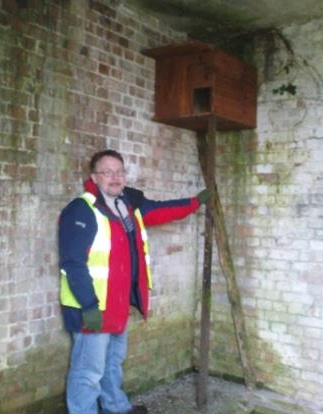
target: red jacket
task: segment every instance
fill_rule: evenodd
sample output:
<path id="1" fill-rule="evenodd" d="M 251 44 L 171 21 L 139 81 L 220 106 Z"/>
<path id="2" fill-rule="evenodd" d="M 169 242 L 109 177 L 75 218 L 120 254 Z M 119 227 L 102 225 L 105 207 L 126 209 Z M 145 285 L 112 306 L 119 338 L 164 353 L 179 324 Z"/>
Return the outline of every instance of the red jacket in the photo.
<path id="1" fill-rule="evenodd" d="M 85 190 L 97 196 L 94 206 L 109 219 L 111 231 L 111 247 L 109 261 L 108 290 L 106 309 L 103 313 L 103 324 L 101 332 L 113 333 L 117 334 L 124 331 L 129 316 L 133 255 L 135 254 L 138 271 L 136 275 L 138 283 L 138 299 L 135 305 L 146 319 L 148 312 L 148 284 L 147 271 L 140 228 L 137 219 L 134 219 L 135 227 L 135 253 L 121 222 L 106 205 L 102 196 L 93 181 L 89 180 L 85 184 Z M 97 307 L 98 302 L 93 288 L 92 281 L 86 264 L 87 256 L 97 230 L 97 223 L 93 212 L 83 199 L 77 198 L 64 208 L 61 214 L 59 224 L 59 241 L 60 267 L 65 270 L 71 290 L 81 305 L 81 309 L 66 306 L 62 306 L 64 320 L 67 331 L 82 331 L 82 310 L 87 310 Z M 200 205 L 197 197 L 173 200 L 157 201 L 147 199 L 141 191 L 126 186 L 123 193 L 123 198 L 131 215 L 138 208 L 146 226 L 158 225 L 183 218 L 196 211 Z"/>

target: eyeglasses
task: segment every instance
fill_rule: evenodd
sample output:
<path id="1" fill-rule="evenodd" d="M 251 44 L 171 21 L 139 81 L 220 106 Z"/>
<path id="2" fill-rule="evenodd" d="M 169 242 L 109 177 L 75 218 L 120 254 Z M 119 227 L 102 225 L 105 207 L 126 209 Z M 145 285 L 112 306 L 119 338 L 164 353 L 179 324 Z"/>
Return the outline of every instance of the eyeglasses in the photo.
<path id="1" fill-rule="evenodd" d="M 123 170 L 119 170 L 113 171 L 114 170 L 99 171 L 95 171 L 94 174 L 97 174 L 102 175 L 107 178 L 110 178 L 115 176 L 118 177 L 124 177 L 126 175 L 126 171 L 122 169 Z"/>

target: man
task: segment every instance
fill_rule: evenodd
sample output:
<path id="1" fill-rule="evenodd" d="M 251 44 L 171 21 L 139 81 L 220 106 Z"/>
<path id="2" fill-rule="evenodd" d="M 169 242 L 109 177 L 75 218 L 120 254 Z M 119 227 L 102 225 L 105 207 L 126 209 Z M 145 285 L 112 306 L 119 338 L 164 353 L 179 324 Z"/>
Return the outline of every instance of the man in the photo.
<path id="1" fill-rule="evenodd" d="M 73 344 L 67 381 L 67 403 L 69 414 L 97 414 L 101 408 L 101 414 L 144 414 L 148 412 L 145 406 L 132 406 L 122 388 L 122 364 L 126 356 L 127 342 L 127 325 L 130 305 L 135 307 L 146 319 L 148 311 L 148 291 L 151 287 L 148 244 L 145 226 L 157 225 L 183 218 L 197 210 L 199 206 L 208 200 L 209 192 L 204 190 L 196 197 L 176 200 L 160 201 L 147 200 L 142 191 L 126 186 L 126 173 L 122 156 L 114 150 L 105 150 L 95 154 L 90 161 L 90 177 L 85 184 L 85 193 L 74 200 L 63 209 L 59 222 L 59 248 L 61 275 L 61 302 L 65 328 L 73 334 Z"/>

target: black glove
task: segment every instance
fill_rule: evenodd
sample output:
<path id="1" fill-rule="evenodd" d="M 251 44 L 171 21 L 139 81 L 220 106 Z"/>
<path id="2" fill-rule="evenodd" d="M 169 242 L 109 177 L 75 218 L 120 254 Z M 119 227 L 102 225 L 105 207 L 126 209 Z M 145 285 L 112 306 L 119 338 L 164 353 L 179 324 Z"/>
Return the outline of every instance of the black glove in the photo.
<path id="1" fill-rule="evenodd" d="M 96 331 L 100 331 L 102 326 L 102 314 L 100 310 L 98 309 L 91 309 L 93 310 L 83 311 L 82 313 L 84 325 L 84 328 L 90 330 Z"/>
<path id="2" fill-rule="evenodd" d="M 205 189 L 198 193 L 197 197 L 201 206 L 201 204 L 206 204 L 211 197 L 211 194 L 209 190 L 207 189 Z"/>

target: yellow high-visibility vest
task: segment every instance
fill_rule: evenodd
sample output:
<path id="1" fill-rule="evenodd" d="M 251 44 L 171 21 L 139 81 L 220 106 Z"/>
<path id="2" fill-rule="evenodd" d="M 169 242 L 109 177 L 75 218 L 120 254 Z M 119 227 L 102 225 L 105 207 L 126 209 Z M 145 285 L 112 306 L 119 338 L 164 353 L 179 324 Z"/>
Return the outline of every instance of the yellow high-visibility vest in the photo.
<path id="1" fill-rule="evenodd" d="M 86 192 L 80 198 L 84 199 L 95 215 L 98 229 L 89 252 L 87 264 L 91 278 L 92 276 L 94 289 L 99 302 L 99 309 L 102 311 L 106 309 L 107 289 L 109 270 L 109 259 L 111 247 L 111 229 L 109 219 L 98 210 L 94 205 L 96 198 L 93 194 Z M 62 305 L 78 308 L 82 307 L 75 297 L 70 288 L 66 272 L 64 269 L 61 269 L 61 278 L 60 299 Z M 148 288 L 152 289 L 152 279 L 150 265 L 149 247 L 147 234 L 140 211 L 136 208 L 134 214 L 138 222 L 144 244 L 144 255 L 146 264 L 146 268 L 148 280 Z"/>
<path id="2" fill-rule="evenodd" d="M 148 281 L 148 288 L 152 290 L 152 276 L 151 271 L 150 260 L 149 247 L 148 236 L 143 220 L 142 216 L 139 209 L 135 209 L 134 214 L 135 216 L 138 221 L 141 233 L 141 236 L 144 243 L 144 255 L 146 264 L 146 268 Z"/>

